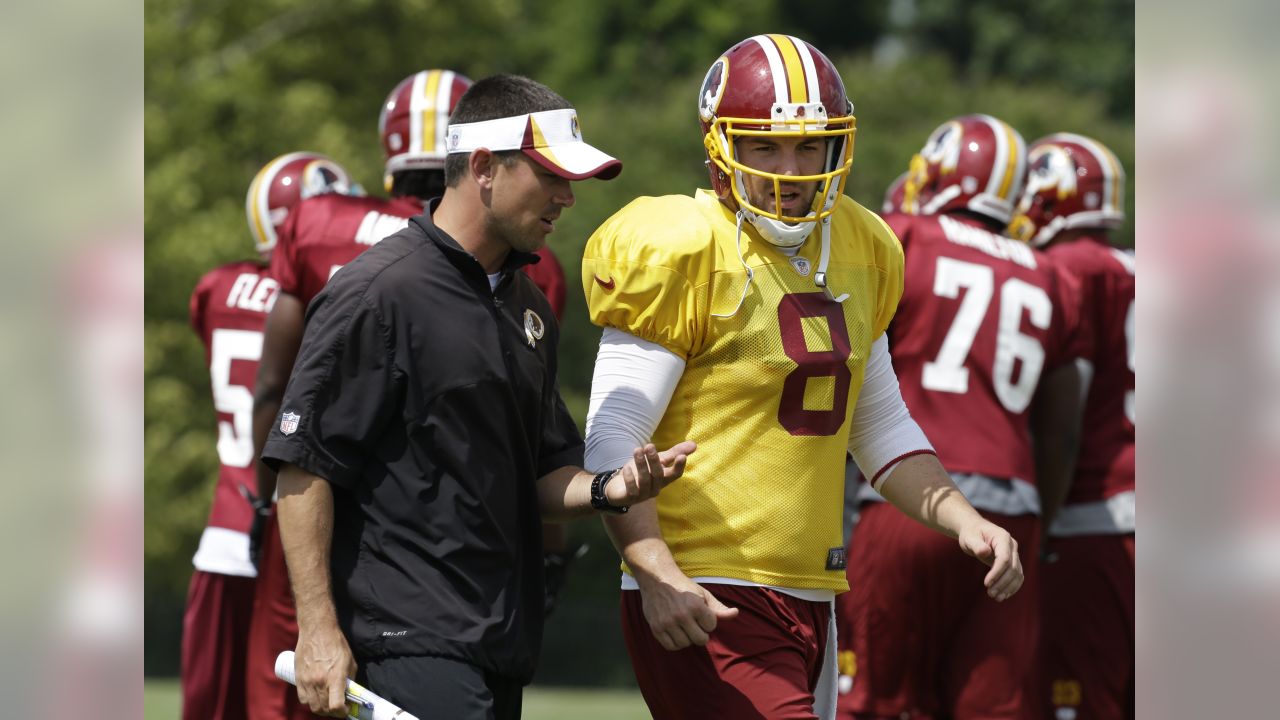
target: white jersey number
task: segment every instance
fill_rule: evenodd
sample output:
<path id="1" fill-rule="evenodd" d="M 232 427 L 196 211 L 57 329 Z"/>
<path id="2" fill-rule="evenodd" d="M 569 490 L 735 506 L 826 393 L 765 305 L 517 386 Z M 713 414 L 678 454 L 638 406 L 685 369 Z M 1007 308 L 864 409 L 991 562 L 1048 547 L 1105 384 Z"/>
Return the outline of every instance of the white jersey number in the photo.
<path id="1" fill-rule="evenodd" d="M 1016 278 L 1011 278 L 1002 284 L 993 372 L 994 387 L 1001 404 L 1012 413 L 1021 413 L 1029 405 L 1044 364 L 1044 350 L 1036 339 L 1020 332 L 1023 317 L 1026 313 L 1032 325 L 1043 330 L 1050 326 L 1053 304 L 1044 290 Z M 933 290 L 936 296 L 953 299 L 960 297 L 961 289 L 965 291 L 956 315 L 935 360 L 924 363 L 921 386 L 929 390 L 962 394 L 968 391 L 969 371 L 964 365 L 994 295 L 994 271 L 986 266 L 939 256 L 937 263 Z M 1015 361 L 1022 361 L 1017 383 L 1013 379 Z"/>
<path id="2" fill-rule="evenodd" d="M 256 331 L 220 329 L 213 331 L 210 370 L 215 409 L 220 413 L 226 413 L 232 415 L 232 422 L 219 421 L 217 449 L 221 463 L 229 467 L 245 468 L 249 466 L 253 457 L 252 420 L 253 408 L 253 395 L 248 387 L 231 383 L 230 377 L 233 360 L 257 362 L 261 357 L 264 333 Z"/>

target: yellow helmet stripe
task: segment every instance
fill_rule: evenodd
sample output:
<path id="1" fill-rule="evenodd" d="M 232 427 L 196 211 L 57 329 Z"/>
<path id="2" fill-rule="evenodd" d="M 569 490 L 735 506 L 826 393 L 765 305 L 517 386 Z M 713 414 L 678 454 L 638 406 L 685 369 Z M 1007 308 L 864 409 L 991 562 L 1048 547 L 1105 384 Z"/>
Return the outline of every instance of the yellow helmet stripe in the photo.
<path id="1" fill-rule="evenodd" d="M 255 236 L 255 242 L 261 243 L 265 241 L 266 235 L 263 226 L 259 189 L 264 176 L 271 165 L 271 163 L 257 173 L 252 181 L 249 193 L 250 203 L 249 201 L 250 216 Z"/>
<path id="2" fill-rule="evenodd" d="M 422 132 L 420 138 L 420 147 L 414 150 L 421 151 L 427 151 L 433 148 L 437 132 L 436 124 L 438 119 L 435 111 L 437 94 L 440 80 L 441 72 L 437 70 L 432 70 L 427 73 L 424 85 L 421 119 Z"/>
<path id="3" fill-rule="evenodd" d="M 997 120 L 995 123 L 1003 134 L 1007 148 L 1005 169 L 998 193 L 998 198 L 1016 200 L 1016 198 L 1009 198 L 1010 189 L 1016 179 L 1016 169 L 1018 165 L 1018 143 L 1012 127 L 1005 122 Z"/>
<path id="4" fill-rule="evenodd" d="M 802 59 L 798 50 L 789 36 L 778 34 L 769 34 L 768 37 L 778 49 L 786 71 L 790 102 L 795 103 L 809 103 L 809 96 Z"/>

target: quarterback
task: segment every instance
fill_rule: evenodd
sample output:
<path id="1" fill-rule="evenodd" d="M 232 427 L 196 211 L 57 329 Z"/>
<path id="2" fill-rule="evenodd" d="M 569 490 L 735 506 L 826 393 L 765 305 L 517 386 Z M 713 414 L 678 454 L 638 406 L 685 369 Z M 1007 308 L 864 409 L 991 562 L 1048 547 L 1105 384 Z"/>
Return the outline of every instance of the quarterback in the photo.
<path id="1" fill-rule="evenodd" d="M 627 645 L 642 693 L 655 718 L 753 717 L 792 718 L 830 717 L 835 710 L 833 598 L 847 589 L 842 528 L 845 455 L 850 451 L 874 488 L 909 516 L 958 540 L 961 549 L 991 566 L 982 582 L 991 598 L 1005 600 L 1021 587 L 1022 571 L 1013 537 L 975 511 L 953 485 L 902 400 L 884 336 L 902 293 L 903 255 L 895 235 L 877 216 L 842 194 L 853 158 L 855 118 L 838 71 L 820 51 L 798 38 L 777 34 L 753 36 L 733 46 L 712 64 L 699 91 L 698 107 L 712 188 L 693 195 L 638 198 L 604 223 L 587 242 L 581 273 L 591 320 L 603 328 L 587 423 L 586 466 L 602 470 L 625 462 L 635 444 L 698 436 L 703 449 L 678 486 L 605 522 L 624 563 L 621 611 Z"/>

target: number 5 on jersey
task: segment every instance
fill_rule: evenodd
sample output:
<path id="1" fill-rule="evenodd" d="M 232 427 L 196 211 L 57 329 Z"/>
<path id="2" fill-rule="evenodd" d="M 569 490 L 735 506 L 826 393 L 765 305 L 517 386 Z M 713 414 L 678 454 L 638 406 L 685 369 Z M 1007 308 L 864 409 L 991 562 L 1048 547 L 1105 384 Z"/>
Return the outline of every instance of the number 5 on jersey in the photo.
<path id="1" fill-rule="evenodd" d="M 219 421 L 217 449 L 220 460 L 227 467 L 247 468 L 253 460 L 252 420 L 253 408 L 253 394 L 248 386 L 232 383 L 232 365 L 235 360 L 257 362 L 261 357 L 264 333 L 257 331 L 219 329 L 212 332 L 210 370 L 215 408 L 217 412 L 230 414 L 233 422 Z"/>

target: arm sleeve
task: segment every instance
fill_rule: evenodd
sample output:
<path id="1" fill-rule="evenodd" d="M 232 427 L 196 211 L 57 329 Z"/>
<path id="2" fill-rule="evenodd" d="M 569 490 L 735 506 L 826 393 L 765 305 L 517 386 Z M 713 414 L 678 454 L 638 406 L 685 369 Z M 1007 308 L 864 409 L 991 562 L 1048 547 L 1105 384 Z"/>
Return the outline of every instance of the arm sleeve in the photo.
<path id="1" fill-rule="evenodd" d="M 921 429 L 911 416 L 902 398 L 898 381 L 893 369 L 886 336 L 882 334 L 873 344 L 856 406 L 852 417 L 848 448 L 854 459 L 873 487 L 878 491 L 897 463 L 910 456 L 920 454 L 936 454 L 931 444 Z"/>
<path id="2" fill-rule="evenodd" d="M 392 338 L 379 313 L 363 293 L 345 292 L 319 296 L 314 313 L 309 317 L 296 363 L 281 404 L 281 415 L 271 429 L 262 460 L 276 471 L 286 461 L 343 487 L 352 488 L 361 480 L 363 467 L 377 446 L 384 428 L 398 414 L 401 402 L 403 374 L 396 370 Z"/>
<path id="3" fill-rule="evenodd" d="M 665 412 L 685 366 L 682 358 L 659 344 L 639 338 L 614 328 L 606 328 L 603 332 L 594 371 L 586 428 L 586 469 L 594 473 L 619 467 L 630 459 L 634 449 L 648 442 Z"/>

